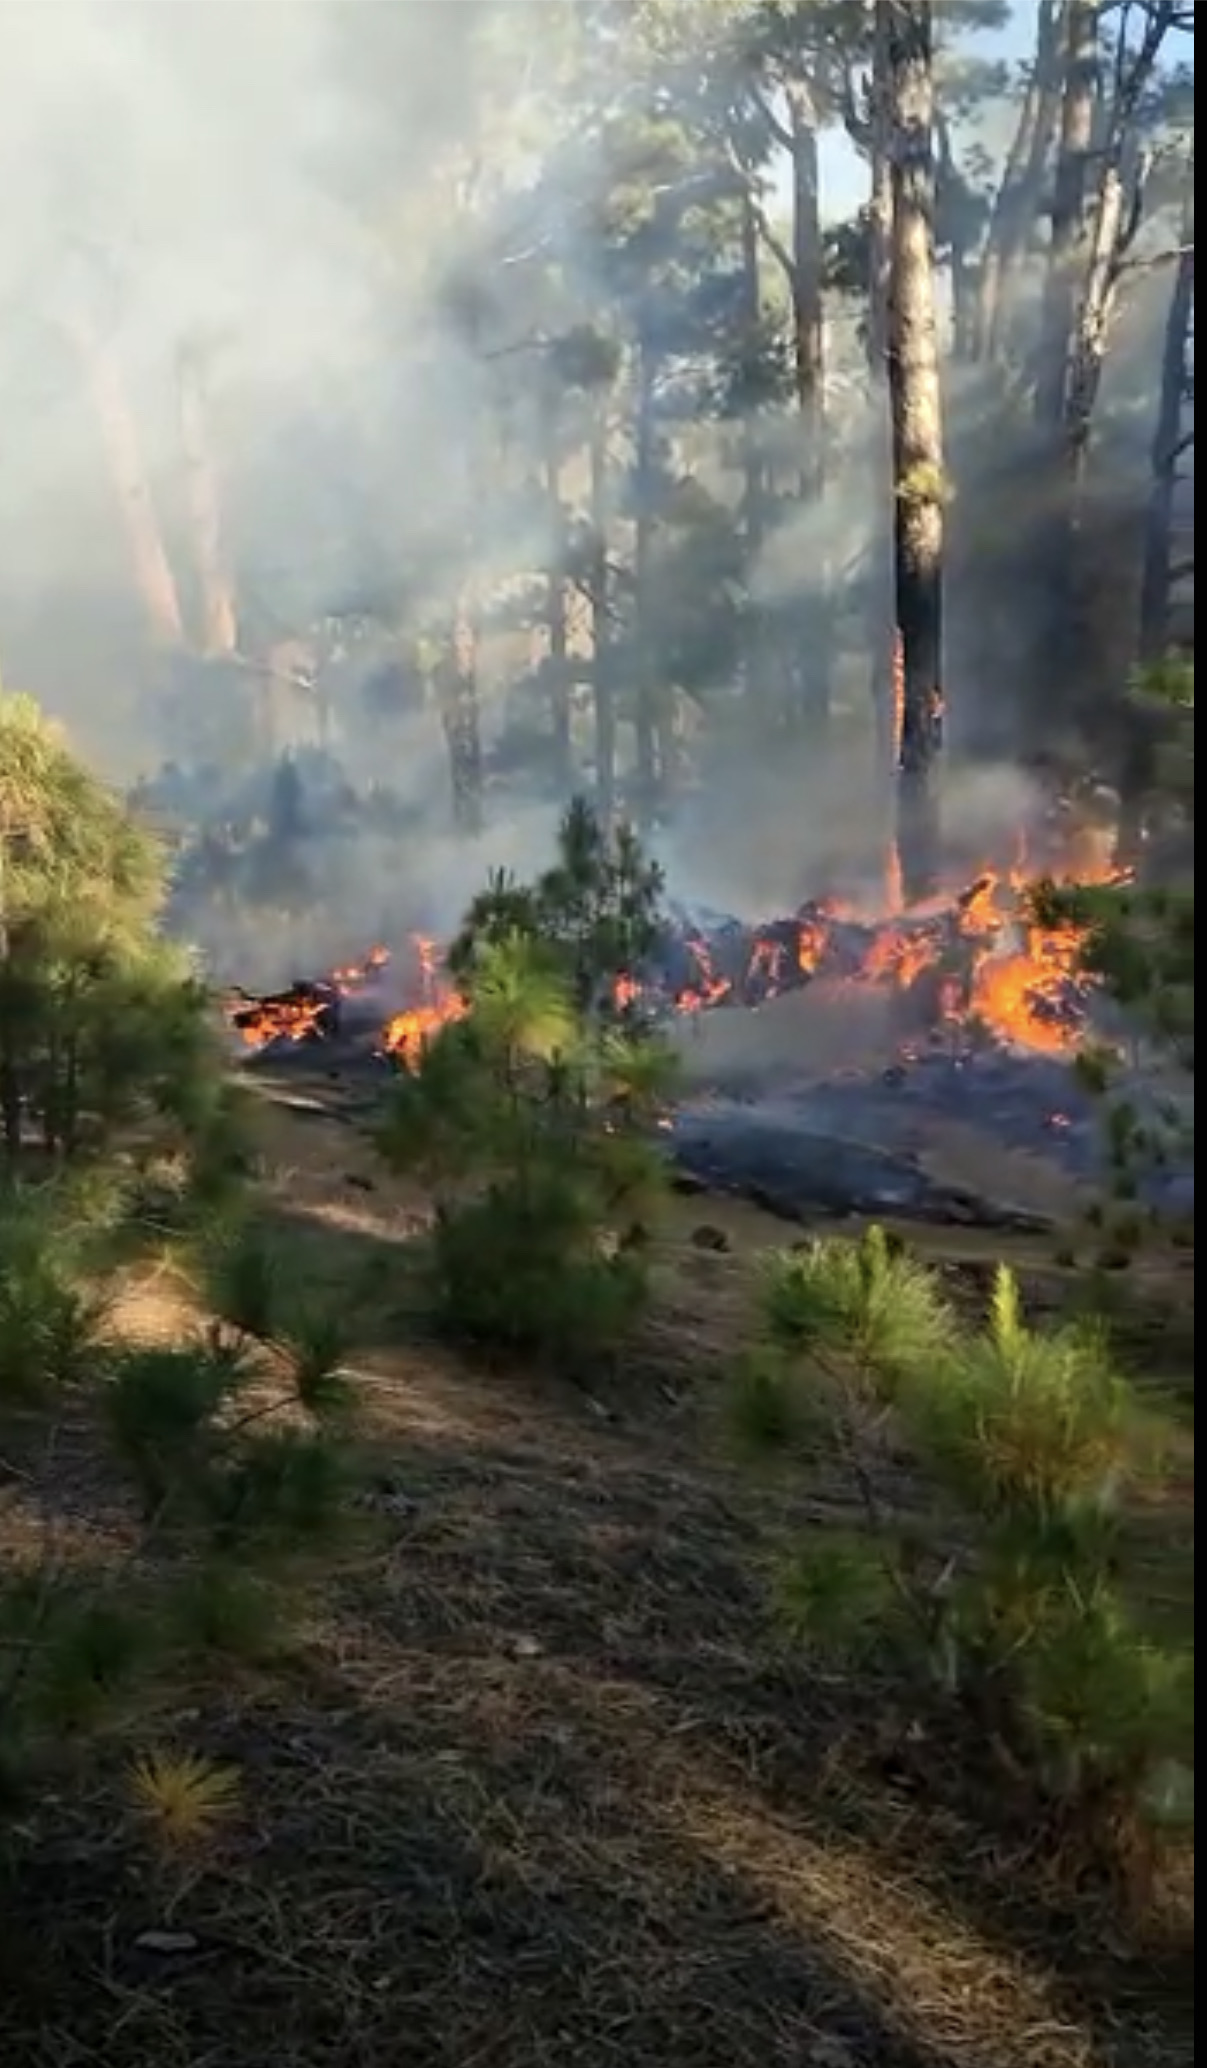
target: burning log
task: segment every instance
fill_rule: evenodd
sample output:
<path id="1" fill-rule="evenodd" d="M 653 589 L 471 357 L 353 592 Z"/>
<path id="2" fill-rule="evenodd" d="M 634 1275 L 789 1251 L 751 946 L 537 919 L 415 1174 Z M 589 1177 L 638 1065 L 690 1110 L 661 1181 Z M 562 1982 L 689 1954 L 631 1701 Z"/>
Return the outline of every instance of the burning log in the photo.
<path id="1" fill-rule="evenodd" d="M 334 981 L 297 980 L 284 990 L 257 997 L 237 987 L 227 996 L 226 1013 L 228 1023 L 250 1049 L 260 1050 L 273 1045 L 326 1041 L 339 1036 L 342 1017 L 342 993 Z"/>

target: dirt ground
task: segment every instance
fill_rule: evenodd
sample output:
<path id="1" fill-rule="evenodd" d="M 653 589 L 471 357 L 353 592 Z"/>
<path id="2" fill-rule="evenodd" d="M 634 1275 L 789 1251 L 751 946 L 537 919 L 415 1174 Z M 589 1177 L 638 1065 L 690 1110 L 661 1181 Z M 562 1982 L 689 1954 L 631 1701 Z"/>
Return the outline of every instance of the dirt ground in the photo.
<path id="1" fill-rule="evenodd" d="M 263 1099 L 264 1209 L 290 1243 L 299 1285 L 335 1288 L 353 1316 L 373 1482 L 371 1538 L 314 1590 L 303 1635 L 280 1668 L 197 1689 L 186 1709 L 134 1718 L 91 1758 L 75 1789 L 48 1796 L 18 1835 L 18 1862 L 0 1886 L 0 2055 L 30 2068 L 278 2068 L 816 2068 L 1177 2068 L 1193 2059 L 1192 1950 L 1175 1934 L 1132 1948 L 1113 1938 L 1090 1902 L 1074 1915 L 1030 1870 L 1024 1839 L 989 1852 L 953 1802 L 930 1798 L 887 1745 L 897 1737 L 887 1694 L 786 1654 L 767 1619 L 764 1574 L 776 1537 L 843 1519 L 842 1494 L 822 1461 L 808 1483 L 753 1485 L 731 1461 L 719 1429 L 720 1376 L 747 1322 L 752 1255 L 800 1234 L 734 1202 L 682 1199 L 661 1256 L 658 1315 L 624 1371 L 600 1393 L 471 1369 L 427 1342 L 398 1302 L 399 1257 L 424 1203 L 387 1179 L 328 1087 L 296 1079 Z M 218 1848 L 174 1879 L 150 1868 L 122 1810 L 121 1775 L 131 1738 L 227 1760 L 241 1775 L 240 1811 Z M 937 1260 L 973 1285 L 997 1252 L 962 1231 L 929 1237 Z M 1059 1304 L 1067 1276 L 1039 1238 L 1014 1246 L 1034 1298 Z M 176 1296 L 142 1284 L 124 1316 L 131 1330 L 175 1330 L 183 1317 Z M 1152 1330 L 1193 1285 L 1171 1258 L 1151 1286 Z M 77 1504 L 100 1539 L 110 1525 L 83 1477 Z"/>

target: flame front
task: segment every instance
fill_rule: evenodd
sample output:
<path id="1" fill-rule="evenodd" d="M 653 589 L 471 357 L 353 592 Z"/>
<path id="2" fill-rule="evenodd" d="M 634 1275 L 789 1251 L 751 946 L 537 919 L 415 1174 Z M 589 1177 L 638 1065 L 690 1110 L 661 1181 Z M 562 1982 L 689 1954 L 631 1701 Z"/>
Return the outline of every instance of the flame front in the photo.
<path id="1" fill-rule="evenodd" d="M 380 1043 L 382 1052 L 412 1071 L 417 1068 L 426 1045 L 442 1026 L 464 1017 L 466 1005 L 459 995 L 450 991 L 445 997 L 419 1007 L 400 1012 L 390 1017 L 382 1031 Z"/>
<path id="2" fill-rule="evenodd" d="M 649 1006 L 688 1015 L 723 1005 L 755 1007 L 817 975 L 858 986 L 872 985 L 903 995 L 922 991 L 922 1008 L 934 1029 L 982 1028 L 992 1037 L 1019 1048 L 1052 1055 L 1072 1051 L 1083 1040 L 1090 981 L 1080 969 L 1085 931 L 1074 926 L 1040 927 L 1029 912 L 1027 863 L 1021 853 L 1013 869 L 983 872 L 962 894 L 890 919 L 833 901 L 816 901 L 753 935 L 735 933 L 737 961 L 722 942 L 688 934 L 677 939 L 678 977 L 626 975 L 617 981 L 614 1000 L 621 1010 Z M 227 1000 L 228 1019 L 249 1048 L 319 1039 L 338 1029 L 340 1002 L 382 982 L 390 957 L 376 947 L 358 965 L 260 1000 L 239 992 Z M 415 981 L 416 1003 L 385 1018 L 378 1040 L 380 1051 L 406 1069 L 416 1068 L 427 1044 L 441 1027 L 464 1015 L 467 1005 L 444 974 L 440 946 L 417 936 L 412 944 Z M 1062 874 L 1062 881 L 1109 880 L 1114 872 L 1083 857 L 1076 873 Z"/>

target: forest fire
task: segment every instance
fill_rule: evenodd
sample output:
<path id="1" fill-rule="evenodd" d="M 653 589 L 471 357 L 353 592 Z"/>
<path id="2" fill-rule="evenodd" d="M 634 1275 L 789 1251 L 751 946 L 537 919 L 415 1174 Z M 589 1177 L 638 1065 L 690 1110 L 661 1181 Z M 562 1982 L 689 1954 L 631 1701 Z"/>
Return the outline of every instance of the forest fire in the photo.
<path id="1" fill-rule="evenodd" d="M 757 927 L 726 919 L 693 924 L 684 916 L 669 924 L 647 966 L 620 981 L 617 1005 L 668 1017 L 726 1008 L 755 1008 L 818 977 L 885 990 L 901 999 L 901 1039 L 928 1037 L 1058 1056 L 1075 1050 L 1085 1035 L 1091 981 L 1080 968 L 1081 932 L 1077 927 L 1041 925 L 1031 911 L 1026 876 L 1019 870 L 983 873 L 961 894 L 886 920 L 827 899 L 807 903 L 794 915 Z M 375 947 L 361 963 L 259 998 L 238 990 L 226 998 L 227 1022 L 253 1053 L 333 1040 L 349 1035 L 349 1011 L 377 1054 L 413 1069 L 434 1032 L 466 1009 L 443 972 L 437 943 L 416 938 L 408 967 L 397 971 L 387 950 Z M 414 999 L 404 1010 L 388 1010 L 389 993 Z"/>

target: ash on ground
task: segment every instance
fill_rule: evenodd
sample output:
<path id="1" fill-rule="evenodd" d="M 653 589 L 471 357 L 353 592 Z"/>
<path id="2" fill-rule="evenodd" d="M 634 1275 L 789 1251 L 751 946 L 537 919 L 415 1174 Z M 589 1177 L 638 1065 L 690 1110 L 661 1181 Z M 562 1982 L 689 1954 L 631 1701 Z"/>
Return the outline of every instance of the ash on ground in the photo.
<path id="1" fill-rule="evenodd" d="M 953 1053 L 938 1046 L 873 1067 L 865 1063 L 821 1077 L 796 1078 L 732 1065 L 709 1085 L 701 1082 L 676 1113 L 670 1134 L 677 1163 L 705 1185 L 750 1195 L 780 1214 L 803 1219 L 810 1213 L 881 1212 L 899 1216 L 1023 1227 L 1046 1226 L 1050 1217 L 1011 1197 L 1011 1157 L 1026 1157 L 1067 1179 L 1071 1188 L 1109 1186 L 1112 1178 L 1105 1101 L 1082 1081 L 1073 1061 L 996 1047 Z M 1137 1202 L 1170 1217 L 1194 1214 L 1193 1150 L 1185 1163 L 1140 1159 Z M 935 1140 L 948 1129 L 961 1129 L 984 1145 L 975 1183 L 948 1183 L 928 1166 Z M 1121 1078 L 1118 1090 L 1157 1135 L 1163 1125 L 1152 1090 L 1131 1074 Z"/>

